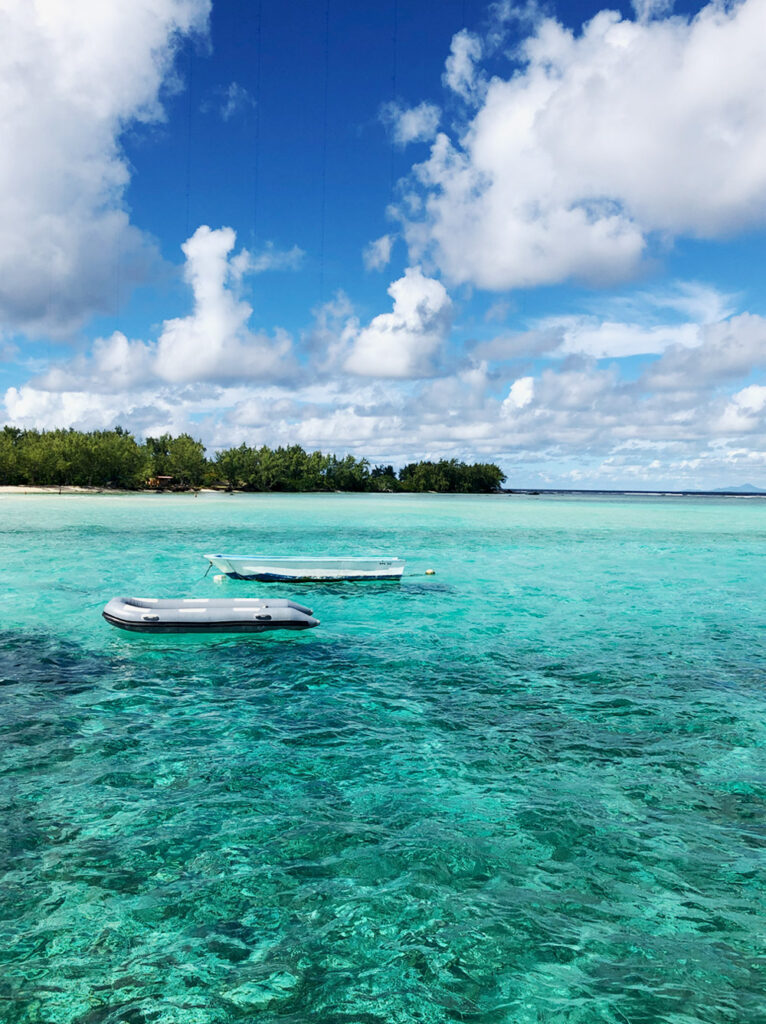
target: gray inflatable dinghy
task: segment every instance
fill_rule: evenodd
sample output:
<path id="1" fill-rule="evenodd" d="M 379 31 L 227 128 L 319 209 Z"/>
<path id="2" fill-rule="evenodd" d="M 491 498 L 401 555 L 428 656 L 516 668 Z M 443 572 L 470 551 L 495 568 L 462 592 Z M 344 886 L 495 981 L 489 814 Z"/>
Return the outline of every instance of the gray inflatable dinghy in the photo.
<path id="1" fill-rule="evenodd" d="M 312 610 L 286 599 L 164 599 L 125 597 L 115 597 L 108 602 L 101 614 L 109 623 L 123 629 L 147 633 L 175 633 L 188 632 L 201 633 L 262 632 L 281 629 L 300 630 L 317 626 L 320 621 L 312 617 Z"/>

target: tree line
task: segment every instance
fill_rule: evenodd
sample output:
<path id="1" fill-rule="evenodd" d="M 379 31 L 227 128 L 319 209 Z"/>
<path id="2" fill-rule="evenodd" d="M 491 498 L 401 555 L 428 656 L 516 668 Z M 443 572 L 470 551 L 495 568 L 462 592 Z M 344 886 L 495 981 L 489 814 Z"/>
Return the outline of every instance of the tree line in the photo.
<path id="1" fill-rule="evenodd" d="M 479 493 L 497 491 L 506 478 L 498 466 L 487 463 L 467 464 L 455 459 L 409 463 L 396 473 L 393 466 L 371 466 L 367 459 L 305 451 L 299 444 L 275 448 L 241 446 L 218 451 L 211 460 L 206 455 L 204 445 L 186 433 L 173 437 L 167 433 L 140 443 L 124 428 L 85 432 L 68 429 L 37 431 L 5 426 L 0 433 L 0 485 L 76 486 L 138 490 L 157 488 L 185 490 L 206 486 L 249 491 L 319 492 L 323 491 Z"/>

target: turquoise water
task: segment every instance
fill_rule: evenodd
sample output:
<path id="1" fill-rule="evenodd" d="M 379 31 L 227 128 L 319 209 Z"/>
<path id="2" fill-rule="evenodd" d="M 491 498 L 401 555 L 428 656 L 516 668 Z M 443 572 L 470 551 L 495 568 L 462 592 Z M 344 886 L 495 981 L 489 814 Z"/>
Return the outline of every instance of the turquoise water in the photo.
<path id="1" fill-rule="evenodd" d="M 2 496 L 0 500 L 0 701 L 0 1020 L 5 1024 L 143 1024 L 483 1022 L 515 1024 L 761 1024 L 766 1018 L 766 648 L 766 502 L 760 500 L 397 496 Z M 108 627 L 99 612 L 110 596 L 254 596 L 265 592 L 310 604 L 322 622 L 300 635 L 142 638 Z M 330 554 L 384 551 L 408 558 L 407 577 L 397 584 L 268 585 L 203 578 L 205 550 Z"/>

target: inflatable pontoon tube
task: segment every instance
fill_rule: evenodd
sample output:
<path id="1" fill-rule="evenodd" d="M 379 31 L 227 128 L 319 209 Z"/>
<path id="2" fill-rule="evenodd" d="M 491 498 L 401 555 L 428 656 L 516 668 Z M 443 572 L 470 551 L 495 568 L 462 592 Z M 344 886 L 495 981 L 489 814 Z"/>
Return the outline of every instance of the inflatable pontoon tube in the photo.
<path id="1" fill-rule="evenodd" d="M 115 597 L 108 602 L 102 613 L 107 622 L 122 629 L 147 633 L 201 633 L 262 632 L 281 629 L 300 630 L 317 626 L 320 621 L 313 617 L 311 609 L 286 599 L 167 599 Z"/>

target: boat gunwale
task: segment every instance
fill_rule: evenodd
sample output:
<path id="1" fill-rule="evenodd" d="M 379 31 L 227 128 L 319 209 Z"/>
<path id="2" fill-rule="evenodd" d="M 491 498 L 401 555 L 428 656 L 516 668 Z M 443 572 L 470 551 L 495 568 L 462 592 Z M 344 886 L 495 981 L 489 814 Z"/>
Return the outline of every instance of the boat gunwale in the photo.
<path id="1" fill-rule="evenodd" d="M 268 623 L 243 620 L 203 622 L 164 621 L 152 622 L 122 619 L 103 610 L 102 616 L 109 624 L 128 631 L 152 634 L 187 633 L 262 633 L 282 630 L 301 631 L 313 627 L 314 623 L 309 623 L 299 620 L 272 620 Z"/>
<path id="2" fill-rule="evenodd" d="M 231 555 L 219 553 L 202 555 L 202 557 L 209 561 L 216 559 L 239 562 L 245 560 L 268 564 L 295 563 L 310 563 L 335 564 L 343 562 L 386 562 L 398 565 L 404 565 L 406 561 L 398 556 L 381 555 L 357 556 L 307 556 L 285 555 L 267 555 L 253 554 Z"/>

